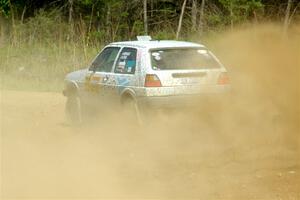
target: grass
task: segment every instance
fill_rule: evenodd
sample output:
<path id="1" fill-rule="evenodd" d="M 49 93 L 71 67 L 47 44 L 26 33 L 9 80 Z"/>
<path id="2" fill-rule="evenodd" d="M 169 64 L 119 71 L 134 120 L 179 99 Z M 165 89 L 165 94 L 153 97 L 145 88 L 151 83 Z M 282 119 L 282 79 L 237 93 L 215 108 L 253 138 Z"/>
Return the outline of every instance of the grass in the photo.
<path id="1" fill-rule="evenodd" d="M 48 91 L 62 91 L 64 76 L 68 73 L 87 66 L 94 56 L 98 53 L 99 49 L 92 47 L 83 47 L 75 43 L 66 42 L 60 43 L 53 41 L 53 43 L 41 42 L 32 44 L 24 43 L 20 43 L 17 45 L 13 45 L 9 43 L 2 44 L 0 50 L 0 67 L 1 89 L 27 90 Z"/>
<path id="2" fill-rule="evenodd" d="M 63 80 L 66 74 L 81 68 L 87 67 L 92 59 L 98 53 L 102 46 L 99 42 L 95 42 L 87 43 L 88 35 L 83 31 L 73 29 L 61 19 L 60 13 L 49 13 L 41 11 L 35 17 L 29 18 L 26 22 L 22 23 L 17 20 L 13 26 L 7 22 L 6 26 L 1 26 L 5 24 L 0 24 L 0 28 L 4 27 L 0 33 L 0 77 L 1 81 L 0 89 L 28 90 L 47 91 L 61 91 L 63 84 Z"/>

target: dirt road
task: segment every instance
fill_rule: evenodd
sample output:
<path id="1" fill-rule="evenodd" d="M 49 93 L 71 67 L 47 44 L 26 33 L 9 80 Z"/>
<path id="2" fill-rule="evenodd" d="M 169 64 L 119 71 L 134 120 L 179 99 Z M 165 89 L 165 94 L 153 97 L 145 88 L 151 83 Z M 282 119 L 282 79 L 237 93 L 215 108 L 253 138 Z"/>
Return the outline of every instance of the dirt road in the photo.
<path id="1" fill-rule="evenodd" d="M 199 102 L 204 108 L 197 108 L 187 112 L 161 114 L 153 117 L 155 121 L 142 128 L 135 126 L 116 110 L 109 114 L 103 113 L 83 126 L 74 127 L 67 125 L 64 114 L 64 97 L 58 93 L 0 91 L 1 99 L 0 113 L 1 125 L 1 199 L 25 198 L 30 199 L 69 199 L 73 198 L 82 199 L 92 198 L 99 199 L 189 199 L 193 198 L 198 199 L 300 199 L 300 73 L 300 26 L 296 26 L 290 30 L 289 37 L 283 37 L 281 27 L 270 24 L 261 25 L 223 33 L 207 42 L 209 47 L 216 53 L 228 70 L 232 87 L 233 97 L 230 101 L 218 106 Z M 15 86 L 20 85 L 17 78 L 11 78 Z M 32 63 L 37 59 L 33 54 Z M 52 87 L 54 81 L 48 80 Z M 36 83 L 31 90 L 37 89 Z"/>
<path id="2" fill-rule="evenodd" d="M 121 121 L 116 115 L 110 118 L 103 116 L 95 123 L 81 127 L 71 127 L 66 123 L 64 115 L 64 98 L 61 94 L 55 93 L 21 92 L 13 91 L 1 91 L 1 194 L 3 199 L 26 198 L 30 199 L 65 198 L 130 199 L 157 198 L 164 199 L 171 198 L 188 199 L 192 198 L 209 199 L 300 199 L 300 172 L 298 144 L 295 140 L 297 131 L 288 133 L 291 137 L 287 139 L 280 134 L 285 133 L 282 128 L 271 129 L 269 124 L 264 126 L 262 121 L 248 120 L 254 116 L 245 117 L 241 116 L 232 121 L 224 118 L 220 120 L 201 116 L 187 119 L 177 116 L 158 124 L 145 127 L 141 129 Z M 225 119 L 226 123 L 219 123 Z"/>

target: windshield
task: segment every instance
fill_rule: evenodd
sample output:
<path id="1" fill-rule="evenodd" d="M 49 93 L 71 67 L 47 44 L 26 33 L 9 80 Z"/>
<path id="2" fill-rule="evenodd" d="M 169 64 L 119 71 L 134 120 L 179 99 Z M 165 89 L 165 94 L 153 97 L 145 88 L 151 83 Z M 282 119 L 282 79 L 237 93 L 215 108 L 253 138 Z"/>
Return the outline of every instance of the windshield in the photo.
<path id="1" fill-rule="evenodd" d="M 159 49 L 150 51 L 151 57 L 152 68 L 155 70 L 174 70 L 195 69 L 205 69 L 220 68 L 220 65 L 212 55 L 207 49 L 195 48 L 186 48 L 182 49 Z"/>

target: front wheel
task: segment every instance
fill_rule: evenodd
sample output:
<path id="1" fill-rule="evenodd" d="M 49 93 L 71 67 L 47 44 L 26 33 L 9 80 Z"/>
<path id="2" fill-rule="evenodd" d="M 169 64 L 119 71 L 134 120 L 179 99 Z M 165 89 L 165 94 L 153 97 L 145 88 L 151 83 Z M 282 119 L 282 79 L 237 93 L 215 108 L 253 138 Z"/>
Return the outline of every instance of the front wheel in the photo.
<path id="1" fill-rule="evenodd" d="M 70 96 L 68 97 L 66 102 L 65 109 L 66 115 L 69 121 L 73 124 L 78 124 L 82 122 L 82 117 L 81 104 L 80 99 L 79 97 L 74 95 L 75 96 Z"/>

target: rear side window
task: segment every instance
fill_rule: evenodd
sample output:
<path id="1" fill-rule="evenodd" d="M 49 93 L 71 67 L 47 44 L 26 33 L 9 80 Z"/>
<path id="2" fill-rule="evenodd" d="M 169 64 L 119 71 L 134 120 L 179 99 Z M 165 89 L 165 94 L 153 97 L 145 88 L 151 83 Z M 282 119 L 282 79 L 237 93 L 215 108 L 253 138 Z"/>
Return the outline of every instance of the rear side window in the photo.
<path id="1" fill-rule="evenodd" d="M 120 49 L 119 47 L 107 47 L 98 55 L 92 64 L 91 68 L 89 69 L 91 70 L 99 72 L 111 72 L 113 65 Z"/>
<path id="2" fill-rule="evenodd" d="M 150 51 L 151 57 L 152 68 L 155 70 L 187 70 L 192 69 L 190 70 L 201 69 L 205 69 L 220 68 L 219 64 L 209 51 L 205 49 L 195 48 L 184 48 L 182 49 L 162 49 L 154 50 Z"/>
<path id="3" fill-rule="evenodd" d="M 121 52 L 117 61 L 115 69 L 115 73 L 126 74 L 134 74 L 136 69 L 136 65 L 137 49 L 133 48 L 123 48 Z"/>

